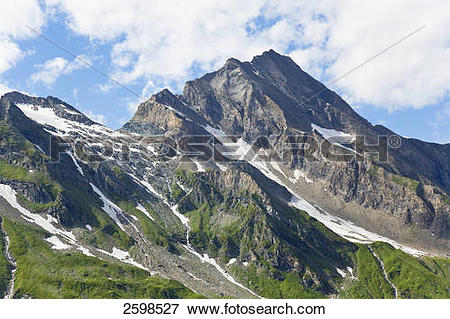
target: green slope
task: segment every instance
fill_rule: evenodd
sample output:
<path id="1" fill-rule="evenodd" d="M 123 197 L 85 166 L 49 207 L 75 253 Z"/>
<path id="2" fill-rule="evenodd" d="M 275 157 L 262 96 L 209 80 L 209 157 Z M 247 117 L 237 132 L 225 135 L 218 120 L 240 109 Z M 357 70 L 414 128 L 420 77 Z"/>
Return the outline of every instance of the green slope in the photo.
<path id="1" fill-rule="evenodd" d="M 385 243 L 377 242 L 370 245 L 373 250 L 382 262 L 386 271 L 388 278 L 398 290 L 398 298 L 450 298 L 450 260 L 446 258 L 429 257 L 427 256 L 415 257 L 408 254 Z M 395 294 L 394 290 L 384 277 L 381 266 L 366 245 L 359 245 L 359 249 L 355 255 L 357 266 L 357 274 L 358 280 L 349 280 L 340 295 L 341 298 L 394 298 Z"/>
<path id="2" fill-rule="evenodd" d="M 358 280 L 350 285 L 341 295 L 341 297 L 348 298 L 368 299 L 369 298 L 394 298 L 394 291 L 387 281 L 384 279 L 382 270 L 376 259 L 369 250 L 366 245 L 361 245 L 355 255 L 357 266 L 357 274 Z"/>
<path id="3" fill-rule="evenodd" d="M 50 298 L 195 298 L 202 297 L 175 281 L 156 277 L 151 277 L 147 271 L 131 266 L 119 263 L 103 261 L 97 258 L 86 256 L 80 253 L 62 253 L 53 251 L 43 239 L 49 235 L 42 230 L 26 225 L 10 221 L 5 219 L 4 226 L 11 239 L 11 251 L 17 260 L 18 266 L 15 283 L 15 297 Z"/>
<path id="4" fill-rule="evenodd" d="M 0 228 L 0 298 L 3 298 L 6 292 L 11 277 L 11 273 L 9 264 L 6 258 L 5 251 L 5 237 L 1 227 Z M 0 217 L 0 226 L 1 226 L 2 219 Z"/>
<path id="5" fill-rule="evenodd" d="M 375 243 L 371 245 L 383 262 L 387 273 L 390 279 L 398 289 L 400 298 L 450 298 L 450 259 L 446 258 L 424 257 L 414 257 L 385 243 Z"/>

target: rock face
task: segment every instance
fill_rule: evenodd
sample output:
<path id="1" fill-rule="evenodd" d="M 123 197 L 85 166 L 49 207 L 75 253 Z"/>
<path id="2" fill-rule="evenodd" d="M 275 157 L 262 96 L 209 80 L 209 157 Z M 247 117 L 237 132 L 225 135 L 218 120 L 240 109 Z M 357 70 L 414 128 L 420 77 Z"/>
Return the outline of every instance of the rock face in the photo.
<path id="1" fill-rule="evenodd" d="M 311 123 L 340 130 L 353 131 L 351 123 L 365 121 L 356 114 L 337 94 L 328 90 L 320 83 L 307 74 L 288 57 L 280 55 L 273 51 L 268 51 L 249 62 L 241 62 L 235 59 L 229 59 L 223 68 L 216 72 L 210 73 L 199 79 L 186 83 L 182 99 L 190 105 L 211 122 L 221 126 L 227 134 L 254 134 L 281 135 L 286 129 L 296 129 L 302 131 L 311 131 Z"/>
<path id="2" fill-rule="evenodd" d="M 180 118 L 183 113 L 189 118 L 195 117 L 197 123 L 208 123 L 213 127 L 222 129 L 227 135 L 242 136 L 245 141 L 250 143 L 260 136 L 268 137 L 274 148 L 281 148 L 290 136 L 306 131 L 319 138 L 326 137 L 315 128 L 325 128 L 353 135 L 364 135 L 368 144 L 377 142 L 379 135 L 392 136 L 396 134 L 381 126 L 373 126 L 353 110 L 343 99 L 307 74 L 289 58 L 270 50 L 248 62 L 242 62 L 230 58 L 221 69 L 195 80 L 187 82 L 181 96 L 174 96 L 165 90 L 141 105 L 135 116 L 124 128 L 129 128 L 136 123 L 156 124 L 163 128 L 160 132 L 171 133 L 176 128 L 186 134 L 191 134 L 192 128 L 184 130 L 188 123 Z M 300 181 L 295 185 L 304 196 L 322 206 L 329 208 L 333 214 L 347 218 L 372 230 L 429 249 L 448 251 L 450 234 L 449 221 L 450 208 L 448 201 L 450 190 L 450 144 L 443 145 L 428 143 L 413 139 L 401 138 L 401 147 L 390 148 L 387 163 L 380 163 L 370 159 L 363 162 L 346 163 L 329 161 L 319 157 L 310 158 L 299 153 L 284 164 L 290 174 L 296 169 L 305 172 L 309 179 L 314 181 L 314 186 L 304 185 Z M 162 95 L 167 96 L 163 105 L 154 103 Z M 180 114 L 167 109 L 167 106 L 177 110 Z M 171 124 L 166 122 L 178 118 Z"/>
<path id="3" fill-rule="evenodd" d="M 171 135 L 206 133 L 201 129 L 200 125 L 206 123 L 204 119 L 199 116 L 189 108 L 173 94 L 169 90 L 165 89 L 139 105 L 135 114 L 131 120 L 124 125 L 123 130 L 128 131 L 135 132 L 146 135 L 162 135 L 160 134 Z"/>

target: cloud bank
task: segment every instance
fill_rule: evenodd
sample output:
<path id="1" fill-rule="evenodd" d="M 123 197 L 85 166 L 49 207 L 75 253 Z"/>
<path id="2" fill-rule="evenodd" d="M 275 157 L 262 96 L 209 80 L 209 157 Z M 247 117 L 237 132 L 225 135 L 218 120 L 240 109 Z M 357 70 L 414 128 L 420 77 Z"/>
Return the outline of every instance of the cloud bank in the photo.
<path id="1" fill-rule="evenodd" d="M 29 38 L 35 36 L 26 26 L 27 25 L 39 31 L 45 22 L 43 11 L 37 0 L 15 0 L 13 1 L 3 1 L 1 5 L 0 14 L 0 79 L 2 78 L 2 74 L 11 69 L 25 56 L 25 52 L 20 47 L 17 43 L 17 41 Z M 3 91 L 9 88 L 7 84 L 1 84 L 0 90 Z"/>
<path id="2" fill-rule="evenodd" d="M 196 71 L 209 71 L 220 66 L 226 58 L 232 56 L 245 60 L 270 48 L 290 54 L 301 67 L 324 80 L 338 77 L 394 42 L 423 25 L 428 25 L 424 29 L 334 85 L 352 102 L 373 104 L 391 110 L 408 107 L 420 108 L 438 102 L 447 92 L 450 79 L 450 68 L 443 67 L 450 59 L 450 18 L 450 2 L 441 0 L 432 2 L 399 0 L 394 2 L 385 0 L 375 2 L 349 1 L 262 1 L 258 0 L 217 2 L 201 0 L 197 1 L 93 1 L 46 0 L 47 5 L 64 13 L 71 30 L 90 39 L 113 43 L 111 54 L 114 77 L 124 83 L 133 83 L 140 79 L 147 82 L 145 93 L 167 86 L 177 88 Z"/>
<path id="3" fill-rule="evenodd" d="M 339 77 L 419 27 L 426 25 L 423 29 L 333 85 L 332 89 L 338 90 L 352 104 L 370 104 L 390 110 L 409 108 L 420 108 L 440 102 L 449 93 L 450 71 L 447 65 L 450 60 L 450 2 L 443 0 L 430 2 L 415 0 L 379 1 L 375 2 L 344 0 L 337 2 L 329 0 L 309 1 L 232 0 L 221 2 L 202 0 L 142 1 L 96 0 L 44 0 L 41 8 L 37 0 L 6 1 L 0 12 L 0 75 L 13 67 L 25 54 L 16 42 L 33 36 L 24 24 L 40 30 L 50 14 L 64 21 L 66 27 L 76 34 L 104 44 L 110 44 L 110 76 L 125 84 L 136 84 L 143 87 L 142 94 L 152 93 L 164 87 L 179 90 L 184 82 L 199 74 L 217 69 L 231 56 L 245 61 L 270 48 L 289 55 L 306 71 L 326 82 Z M 33 80 L 51 85 L 58 76 L 69 73 L 78 67 L 71 62 L 58 57 L 37 65 Z M 114 86 L 107 82 L 100 86 L 106 90 Z"/>
<path id="4" fill-rule="evenodd" d="M 89 66 L 82 61 L 86 61 L 88 63 L 88 58 L 83 55 L 76 57 L 73 61 L 69 61 L 61 57 L 57 57 L 46 61 L 42 64 L 39 64 L 35 66 L 38 71 L 30 76 L 33 82 L 42 82 L 49 86 L 53 84 L 60 76 L 69 74 L 76 70 L 87 68 Z"/>

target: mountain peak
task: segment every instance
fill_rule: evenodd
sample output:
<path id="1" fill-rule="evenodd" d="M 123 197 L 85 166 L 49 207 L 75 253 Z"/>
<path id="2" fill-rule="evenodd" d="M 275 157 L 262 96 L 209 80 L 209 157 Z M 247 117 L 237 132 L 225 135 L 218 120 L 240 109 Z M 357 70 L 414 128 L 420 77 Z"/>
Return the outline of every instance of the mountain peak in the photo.
<path id="1" fill-rule="evenodd" d="M 279 66 L 288 63 L 291 67 L 295 67 L 299 69 L 299 66 L 295 64 L 295 63 L 289 56 L 283 55 L 271 49 L 266 51 L 259 55 L 254 56 L 250 62 L 243 62 L 233 57 L 227 59 L 224 65 L 223 69 L 228 70 L 232 70 L 237 67 L 241 67 L 246 64 L 265 64 L 272 63 Z"/>
<path id="2" fill-rule="evenodd" d="M 172 104 L 171 100 L 172 101 L 176 99 L 176 97 L 169 89 L 165 88 L 163 90 L 155 94 L 150 98 L 152 98 L 156 101 L 163 103 L 170 104 Z"/>
<path id="3" fill-rule="evenodd" d="M 300 69 L 300 68 L 289 56 L 280 54 L 272 49 L 269 50 L 264 52 L 260 55 L 256 55 L 252 60 L 251 63 L 254 64 L 266 64 L 271 62 L 280 66 L 283 65 L 289 65 L 296 68 Z"/>
<path id="4" fill-rule="evenodd" d="M 12 102 L 15 103 L 29 103 L 29 101 L 34 99 L 40 99 L 38 100 L 43 101 L 46 99 L 42 97 L 37 98 L 17 91 L 10 91 L 12 92 L 5 93 L 1 98 Z"/>
<path id="5" fill-rule="evenodd" d="M 90 119 L 74 107 L 60 99 L 52 96 L 42 97 L 31 96 L 17 91 L 5 93 L 1 98 L 1 100 L 9 102 L 18 106 L 22 104 L 25 105 L 33 105 L 36 107 L 50 108 L 55 112 L 56 116 L 88 125 L 96 124 Z"/>
<path id="6" fill-rule="evenodd" d="M 279 53 L 272 49 L 268 49 L 270 50 L 264 51 L 261 55 L 261 56 L 272 57 L 286 57 L 286 56 Z"/>
<path id="7" fill-rule="evenodd" d="M 236 67 L 241 65 L 243 63 L 237 59 L 232 57 L 233 58 L 228 58 L 225 63 L 224 68 L 228 69 L 230 68 L 234 69 Z"/>

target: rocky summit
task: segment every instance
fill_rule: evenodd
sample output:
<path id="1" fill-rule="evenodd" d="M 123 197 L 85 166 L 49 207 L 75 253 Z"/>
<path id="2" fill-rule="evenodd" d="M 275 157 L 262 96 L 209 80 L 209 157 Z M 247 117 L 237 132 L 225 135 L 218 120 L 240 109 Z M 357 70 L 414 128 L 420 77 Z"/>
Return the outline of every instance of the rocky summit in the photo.
<path id="1" fill-rule="evenodd" d="M 7 93 L 0 98 L 0 296 L 19 298 L 316 298 L 450 298 L 450 144 L 441 145 L 399 136 L 387 128 L 372 124 L 360 116 L 337 94 L 306 73 L 288 57 L 270 50 L 246 63 L 230 57 L 221 69 L 186 83 L 181 96 L 164 89 L 139 105 L 134 117 L 119 130 L 113 130 L 93 121 L 68 104 L 54 97 L 32 97 L 16 92 Z"/>

